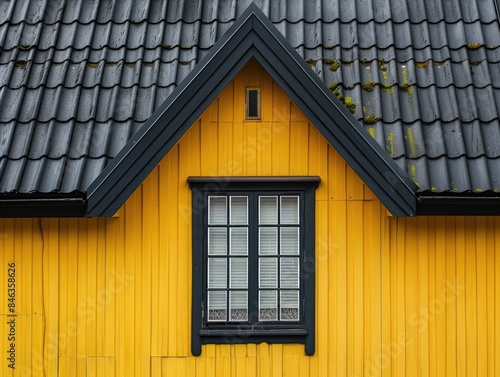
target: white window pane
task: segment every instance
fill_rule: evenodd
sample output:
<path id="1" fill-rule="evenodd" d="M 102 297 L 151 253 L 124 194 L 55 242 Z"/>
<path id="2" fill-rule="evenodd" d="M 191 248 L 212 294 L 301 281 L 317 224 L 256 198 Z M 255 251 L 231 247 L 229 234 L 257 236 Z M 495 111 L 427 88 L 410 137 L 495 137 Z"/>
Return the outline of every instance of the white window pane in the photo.
<path id="1" fill-rule="evenodd" d="M 277 300 L 277 291 L 259 291 L 259 321 L 270 321 L 278 319 Z"/>
<path id="2" fill-rule="evenodd" d="M 259 230 L 259 255 L 277 255 L 277 233 L 278 227 L 260 227 Z"/>
<path id="3" fill-rule="evenodd" d="M 288 320 L 299 321 L 299 291 L 280 291 L 280 320 Z"/>
<path id="4" fill-rule="evenodd" d="M 226 321 L 227 315 L 227 292 L 223 291 L 209 291 L 207 299 L 208 303 L 208 321 Z"/>
<path id="5" fill-rule="evenodd" d="M 230 320 L 235 321 L 248 321 L 248 295 L 247 291 L 231 291 L 230 294 L 229 307 L 230 305 Z"/>
<path id="6" fill-rule="evenodd" d="M 259 288 L 277 288 L 278 277 L 277 258 L 259 258 Z"/>
<path id="7" fill-rule="evenodd" d="M 278 224 L 278 204 L 276 196 L 259 196 L 259 224 Z"/>
<path id="8" fill-rule="evenodd" d="M 230 288 L 247 288 L 247 281 L 248 273 L 247 266 L 248 262 L 247 258 L 230 258 Z"/>
<path id="9" fill-rule="evenodd" d="M 248 198 L 245 196 L 234 196 L 230 198 L 230 223 L 234 225 L 247 225 L 247 221 L 248 203 L 247 205 Z"/>
<path id="10" fill-rule="evenodd" d="M 208 288 L 226 288 L 227 284 L 227 258 L 208 258 Z"/>
<path id="11" fill-rule="evenodd" d="M 280 255 L 299 255 L 299 227 L 290 227 L 285 228 L 280 228 Z"/>
<path id="12" fill-rule="evenodd" d="M 208 227 L 208 255 L 227 255 L 227 228 L 220 228 Z"/>
<path id="13" fill-rule="evenodd" d="M 230 255 L 248 255 L 248 228 L 230 228 Z"/>
<path id="14" fill-rule="evenodd" d="M 281 224 L 299 224 L 299 196 L 283 196 L 280 198 L 281 204 L 281 215 L 280 213 Z"/>
<path id="15" fill-rule="evenodd" d="M 291 258 L 281 258 L 280 263 L 280 288 L 299 288 L 299 258 Z"/>
<path id="16" fill-rule="evenodd" d="M 224 196 L 209 196 L 208 200 L 208 225 L 222 225 L 227 224 L 227 198 Z"/>

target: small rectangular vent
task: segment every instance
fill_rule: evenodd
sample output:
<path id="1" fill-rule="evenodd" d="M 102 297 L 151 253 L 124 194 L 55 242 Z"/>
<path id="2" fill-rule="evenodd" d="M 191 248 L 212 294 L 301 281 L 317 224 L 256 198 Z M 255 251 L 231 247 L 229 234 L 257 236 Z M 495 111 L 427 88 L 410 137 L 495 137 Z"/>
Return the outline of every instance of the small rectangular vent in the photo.
<path id="1" fill-rule="evenodd" d="M 245 119 L 250 120 L 261 120 L 261 91 L 260 87 L 246 87 L 246 114 Z"/>

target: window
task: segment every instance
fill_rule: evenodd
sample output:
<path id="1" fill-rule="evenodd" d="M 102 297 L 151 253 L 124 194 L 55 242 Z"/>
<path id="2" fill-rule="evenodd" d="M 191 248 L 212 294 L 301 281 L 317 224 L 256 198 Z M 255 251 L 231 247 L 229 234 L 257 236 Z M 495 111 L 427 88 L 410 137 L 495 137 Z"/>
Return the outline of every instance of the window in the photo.
<path id="1" fill-rule="evenodd" d="M 299 177 L 217 178 L 189 177 L 189 181 L 193 195 L 193 274 L 192 337 L 192 351 L 195 356 L 201 354 L 201 344 L 216 343 L 304 343 L 307 355 L 314 354 L 314 195 L 320 177 Z"/>

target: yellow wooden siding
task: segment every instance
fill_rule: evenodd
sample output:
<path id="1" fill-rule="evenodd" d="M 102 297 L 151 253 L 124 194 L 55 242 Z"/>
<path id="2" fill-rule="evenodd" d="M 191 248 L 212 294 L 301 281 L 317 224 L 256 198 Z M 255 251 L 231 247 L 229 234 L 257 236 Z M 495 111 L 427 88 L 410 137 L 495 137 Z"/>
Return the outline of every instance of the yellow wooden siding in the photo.
<path id="1" fill-rule="evenodd" d="M 251 62 L 211 105 L 129 199 L 116 217 L 104 219 L 0 219 L 0 352 L 0 371 L 3 376 L 360 376 L 500 376 L 500 258 L 496 257 L 500 234 L 500 219 L 481 217 L 446 217 L 396 218 L 388 216 L 385 208 L 257 63 Z M 191 195 L 186 178 L 199 175 L 319 175 L 322 181 L 316 192 L 316 354 L 305 357 L 303 345 L 205 345 L 199 357 L 190 356 L 191 276 Z M 7 278 L 9 262 L 16 263 L 16 370 L 8 369 L 8 313 Z M 244 86 L 262 86 L 263 121 L 244 121 Z"/>

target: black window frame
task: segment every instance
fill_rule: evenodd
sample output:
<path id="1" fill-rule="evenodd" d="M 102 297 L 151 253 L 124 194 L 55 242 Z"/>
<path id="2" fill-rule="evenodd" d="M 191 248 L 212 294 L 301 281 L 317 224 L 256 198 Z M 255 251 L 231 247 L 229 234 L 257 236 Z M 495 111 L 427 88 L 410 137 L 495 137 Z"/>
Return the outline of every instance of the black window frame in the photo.
<path id="1" fill-rule="evenodd" d="M 192 321 L 191 347 L 192 355 L 199 356 L 203 344 L 280 343 L 294 343 L 305 344 L 305 355 L 313 355 L 315 351 L 315 191 L 321 180 L 317 176 L 299 177 L 189 177 L 188 182 L 192 191 Z M 247 194 L 256 195 L 299 195 L 301 199 L 300 204 L 301 217 L 300 284 L 300 322 L 273 321 L 250 324 L 237 322 L 207 322 L 205 305 L 207 288 L 206 277 L 208 259 L 206 245 L 208 196 L 219 195 L 242 195 Z M 249 268 L 249 281 L 251 271 L 256 271 Z M 255 283 L 253 289 L 258 290 Z M 251 290 L 249 285 L 249 295 Z"/>

